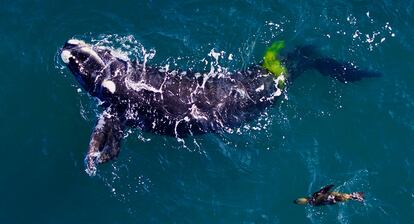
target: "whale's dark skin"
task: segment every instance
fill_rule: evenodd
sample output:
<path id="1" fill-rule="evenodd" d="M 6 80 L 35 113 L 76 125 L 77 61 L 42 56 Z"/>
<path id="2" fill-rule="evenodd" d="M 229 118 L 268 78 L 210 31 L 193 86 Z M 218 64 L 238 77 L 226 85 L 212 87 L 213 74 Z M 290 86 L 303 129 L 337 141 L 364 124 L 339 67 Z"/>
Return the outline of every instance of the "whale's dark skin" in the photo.
<path id="1" fill-rule="evenodd" d="M 92 134 L 88 153 L 85 159 L 88 174 L 94 175 L 96 171 L 96 164 L 105 162 L 114 158 L 118 155 L 123 132 L 126 127 L 137 127 L 144 131 L 177 137 L 221 131 L 226 128 L 239 125 L 256 117 L 282 93 L 283 87 L 275 77 L 265 69 L 258 65 L 252 66 L 245 70 L 228 73 L 215 72 L 211 73 L 199 73 L 188 71 L 166 71 L 115 57 L 110 50 L 90 45 L 82 41 L 71 39 L 62 47 L 61 58 L 85 90 L 91 95 L 102 101 L 103 111 Z M 311 48 L 301 47 L 286 55 L 283 61 L 291 78 L 285 82 L 291 81 L 304 71 L 310 69 L 315 69 L 342 82 L 359 80 L 363 77 L 377 76 L 376 73 L 363 72 L 354 68 L 350 65 L 340 63 L 332 59 L 321 57 L 314 57 L 314 53 Z"/>

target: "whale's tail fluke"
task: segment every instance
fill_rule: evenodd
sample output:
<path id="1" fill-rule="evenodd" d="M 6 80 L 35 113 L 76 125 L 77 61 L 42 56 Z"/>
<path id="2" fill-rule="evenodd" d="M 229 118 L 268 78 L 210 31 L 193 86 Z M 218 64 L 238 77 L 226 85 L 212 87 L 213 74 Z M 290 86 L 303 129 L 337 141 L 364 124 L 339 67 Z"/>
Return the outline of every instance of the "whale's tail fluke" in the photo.
<path id="1" fill-rule="evenodd" d="M 319 58 L 315 59 L 311 66 L 323 75 L 329 76 L 334 78 L 342 82 L 351 82 L 360 80 L 364 78 L 380 77 L 382 75 L 378 72 L 371 71 L 367 70 L 362 70 L 358 68 L 354 65 L 348 62 L 344 63 L 339 62 L 334 59 L 325 57 L 326 58 Z"/>
<path id="2" fill-rule="evenodd" d="M 364 78 L 380 77 L 382 75 L 378 72 L 360 69 L 353 64 L 348 62 L 341 62 L 336 60 L 332 58 L 326 57 L 321 55 L 314 46 L 310 45 L 297 47 L 293 52 L 288 53 L 284 61 L 286 65 L 288 72 L 290 75 L 289 79 L 294 79 L 307 70 L 313 69 L 325 76 L 329 76 L 336 79 L 341 82 L 352 82 L 360 80 Z"/>

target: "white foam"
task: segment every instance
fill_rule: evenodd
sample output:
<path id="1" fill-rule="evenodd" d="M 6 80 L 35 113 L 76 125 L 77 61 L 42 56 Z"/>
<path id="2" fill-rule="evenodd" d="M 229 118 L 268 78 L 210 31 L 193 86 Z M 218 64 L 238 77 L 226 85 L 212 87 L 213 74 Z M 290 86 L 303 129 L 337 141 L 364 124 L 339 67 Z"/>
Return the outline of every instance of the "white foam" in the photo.
<path id="1" fill-rule="evenodd" d="M 191 111 L 190 113 L 193 117 L 194 118 L 198 120 L 205 119 L 203 120 L 208 120 L 208 118 L 199 110 L 195 104 L 194 103 L 190 109 Z"/>
<path id="2" fill-rule="evenodd" d="M 221 54 L 219 53 L 221 52 L 215 52 L 214 49 L 211 49 L 210 53 L 207 55 L 213 57 L 215 60 L 217 64 L 219 59 L 219 58 Z"/>
<path id="3" fill-rule="evenodd" d="M 104 117 L 102 114 L 100 118 L 98 121 L 97 125 L 95 126 L 95 130 L 102 130 L 106 122 L 105 123 Z"/>
<path id="4" fill-rule="evenodd" d="M 119 49 L 110 49 L 111 51 L 111 55 L 117 58 L 127 62 L 128 60 L 129 62 L 129 59 L 128 54 Z"/>
<path id="5" fill-rule="evenodd" d="M 162 93 L 162 84 L 159 90 L 154 87 L 141 81 L 139 82 L 134 82 L 128 79 L 125 79 L 125 83 L 127 87 L 127 88 L 132 89 L 138 92 L 142 91 L 140 90 L 145 90 L 150 91 L 156 93 Z"/>
<path id="6" fill-rule="evenodd" d="M 264 89 L 264 84 L 262 85 L 255 90 L 257 92 L 263 91 Z"/>

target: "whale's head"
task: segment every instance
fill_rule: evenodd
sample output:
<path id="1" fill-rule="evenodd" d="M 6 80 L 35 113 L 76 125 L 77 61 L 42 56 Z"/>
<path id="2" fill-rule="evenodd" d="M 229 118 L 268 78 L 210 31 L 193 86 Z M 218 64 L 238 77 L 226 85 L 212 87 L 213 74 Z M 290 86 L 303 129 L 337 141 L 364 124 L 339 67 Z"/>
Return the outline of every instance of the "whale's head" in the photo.
<path id="1" fill-rule="evenodd" d="M 111 50 L 101 47 L 95 46 L 88 44 L 81 40 L 71 39 L 65 43 L 65 44 L 61 51 L 61 59 L 68 67 L 85 90 L 94 95 L 95 94 L 102 89 L 102 85 L 108 87 L 107 79 L 116 74 L 125 73 L 127 68 L 125 61 L 122 61 L 111 54 Z M 109 90 L 113 93 L 113 83 L 109 83 Z"/>

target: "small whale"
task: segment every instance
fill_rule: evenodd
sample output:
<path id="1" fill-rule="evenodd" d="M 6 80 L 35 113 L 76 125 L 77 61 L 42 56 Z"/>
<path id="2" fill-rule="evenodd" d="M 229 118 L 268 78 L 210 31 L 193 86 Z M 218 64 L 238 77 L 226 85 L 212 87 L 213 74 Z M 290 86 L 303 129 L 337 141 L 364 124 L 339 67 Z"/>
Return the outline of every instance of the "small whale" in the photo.
<path id="1" fill-rule="evenodd" d="M 315 69 L 324 75 L 330 76 L 342 82 L 355 81 L 365 77 L 378 77 L 377 73 L 358 70 L 349 63 L 341 63 L 333 59 L 319 56 L 310 46 L 300 47 L 280 58 L 279 52 L 284 46 L 284 42 L 278 42 L 266 51 L 263 63 L 251 66 L 244 70 L 231 72 L 197 72 L 181 70 L 168 71 L 164 69 L 150 66 L 138 62 L 117 57 L 109 48 L 92 45 L 77 39 L 71 39 L 64 44 L 60 53 L 61 59 L 73 74 L 83 89 L 101 101 L 103 110 L 92 133 L 88 152 L 85 159 L 86 171 L 89 175 L 95 175 L 97 170 L 97 164 L 116 158 L 120 150 L 120 144 L 125 128 L 136 128 L 157 134 L 173 136 L 179 138 L 211 132 L 219 132 L 228 127 L 238 126 L 255 118 L 278 98 L 286 90 L 286 85 L 306 70 Z"/>
<path id="2" fill-rule="evenodd" d="M 294 201 L 295 204 L 304 205 L 308 204 L 314 206 L 333 205 L 341 202 L 345 202 L 351 200 L 362 202 L 365 200 L 363 192 L 343 193 L 335 191 L 331 191 L 334 186 L 333 184 L 325 186 L 318 191 L 313 193 L 311 197 L 299 198 Z"/>

